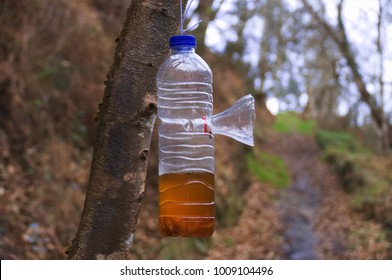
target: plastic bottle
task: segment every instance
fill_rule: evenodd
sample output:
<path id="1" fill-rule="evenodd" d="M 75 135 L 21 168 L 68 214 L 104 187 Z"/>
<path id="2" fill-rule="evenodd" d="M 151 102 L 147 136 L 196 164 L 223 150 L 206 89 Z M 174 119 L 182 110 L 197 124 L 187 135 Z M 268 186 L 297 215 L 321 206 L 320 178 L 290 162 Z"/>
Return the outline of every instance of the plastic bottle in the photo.
<path id="1" fill-rule="evenodd" d="M 157 75 L 158 97 L 158 116 L 161 122 L 159 126 L 159 225 L 161 236 L 182 236 L 207 237 L 213 234 L 215 223 L 214 183 L 214 134 L 225 135 L 245 144 L 253 146 L 253 130 L 255 121 L 254 98 L 250 95 L 244 96 L 227 109 L 219 114 L 212 116 L 213 107 L 212 88 L 212 73 L 209 67 L 200 56 L 195 53 L 195 37 L 188 35 L 179 35 L 171 38 L 170 43 L 172 54 L 161 66 Z"/>
<path id="2" fill-rule="evenodd" d="M 211 119 L 213 108 L 212 85 L 212 73 L 209 67 L 203 59 L 195 53 L 195 37 L 188 35 L 171 36 L 170 43 L 172 54 L 161 66 L 157 75 L 158 97 L 158 116 L 160 120 L 159 131 L 159 227 L 162 236 L 182 236 L 207 237 L 213 234 L 215 222 L 214 187 L 214 137 L 207 129 L 207 120 Z"/>

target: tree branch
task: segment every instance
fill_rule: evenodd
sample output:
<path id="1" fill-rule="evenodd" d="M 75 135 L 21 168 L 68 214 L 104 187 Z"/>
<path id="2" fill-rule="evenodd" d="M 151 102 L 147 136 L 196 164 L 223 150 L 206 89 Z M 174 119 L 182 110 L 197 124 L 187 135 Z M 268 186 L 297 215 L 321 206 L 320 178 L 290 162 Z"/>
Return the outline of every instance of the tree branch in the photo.
<path id="1" fill-rule="evenodd" d="M 307 0 L 302 0 L 302 2 L 306 8 L 310 13 L 315 20 L 324 28 L 327 33 L 335 42 L 346 60 L 349 67 L 353 75 L 355 83 L 363 101 L 369 106 L 371 113 L 373 119 L 379 128 L 381 128 L 384 122 L 382 113 L 380 112 L 382 111 L 377 105 L 372 95 L 367 91 L 366 85 L 362 76 L 360 72 L 354 56 L 352 52 L 349 44 L 342 17 L 342 7 L 344 0 L 341 0 L 338 6 L 338 30 L 334 30 L 325 20 L 321 18 L 317 12 L 313 9 Z"/>
<path id="2" fill-rule="evenodd" d="M 94 145 L 94 150 L 89 182 L 82 217 L 77 234 L 68 252 L 68 259 L 126 259 L 127 252 L 132 242 L 139 211 L 144 192 L 147 162 L 152 131 L 156 116 L 156 87 L 155 76 L 160 65 L 167 56 L 169 51 L 168 44 L 169 37 L 174 34 L 179 25 L 179 1 L 173 0 L 156 1 L 152 0 L 133 0 L 130 5 L 114 56 L 114 62 L 108 76 L 108 80 L 98 118 L 98 127 Z"/>
<path id="3" fill-rule="evenodd" d="M 379 10 L 378 14 L 377 31 L 377 36 L 376 43 L 377 51 L 379 55 L 379 71 L 380 71 L 378 79 L 380 90 L 379 97 L 380 95 L 380 107 L 384 109 L 384 81 L 383 76 L 384 72 L 383 68 L 384 52 L 381 36 L 382 38 L 382 31 L 383 11 L 383 6 L 381 0 L 379 0 Z"/>
<path id="4" fill-rule="evenodd" d="M 379 128 L 382 128 L 384 122 L 383 113 L 383 109 L 378 107 L 372 95 L 367 91 L 366 84 L 360 72 L 354 56 L 350 48 L 342 16 L 342 8 L 344 0 L 341 0 L 338 6 L 338 25 L 341 35 L 341 41 L 339 47 L 345 58 L 353 74 L 355 82 L 360 93 L 362 100 L 369 106 L 373 119 Z"/>
<path id="5" fill-rule="evenodd" d="M 338 30 L 334 31 L 332 27 L 314 11 L 308 0 L 301 0 L 305 7 L 316 21 L 323 27 L 328 35 L 335 41 L 347 63 L 353 75 L 354 81 L 360 94 L 362 101 L 368 105 L 373 120 L 381 132 L 381 139 L 384 152 L 389 153 L 392 147 L 392 127 L 385 117 L 383 107 L 377 105 L 375 99 L 366 88 L 366 84 L 360 72 L 353 53 L 350 47 L 342 16 L 342 9 L 344 0 L 341 0 L 337 7 L 338 13 Z"/>

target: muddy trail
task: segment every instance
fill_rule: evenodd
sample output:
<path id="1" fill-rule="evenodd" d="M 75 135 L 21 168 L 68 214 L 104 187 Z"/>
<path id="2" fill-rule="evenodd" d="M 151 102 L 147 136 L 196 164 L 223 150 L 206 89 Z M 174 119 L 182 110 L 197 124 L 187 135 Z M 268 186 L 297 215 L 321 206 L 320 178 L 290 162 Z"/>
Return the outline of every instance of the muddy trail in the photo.
<path id="1" fill-rule="evenodd" d="M 297 135 L 293 135 L 288 138 L 282 138 L 280 143 L 273 146 L 271 150 L 284 158 L 291 176 L 291 183 L 289 187 L 281 192 L 280 199 L 277 204 L 280 217 L 285 225 L 285 229 L 283 233 L 284 241 L 282 246 L 284 259 L 320 259 L 319 245 L 322 240 L 322 236 L 316 229 L 317 223 L 320 218 L 319 214 L 323 206 L 322 202 L 323 190 L 329 187 L 324 184 L 329 180 L 334 180 L 335 175 L 328 171 L 324 165 L 319 163 L 319 152 L 317 147 L 312 139 Z M 342 243 L 335 239 L 333 243 L 337 244 Z M 334 254 L 339 254 L 342 252 L 334 252 Z M 323 171 L 321 175 L 320 170 Z"/>
<path id="2" fill-rule="evenodd" d="M 282 157 L 285 161 L 289 170 L 291 177 L 291 183 L 289 187 L 281 192 L 280 199 L 277 204 L 280 217 L 285 225 L 285 229 L 283 233 L 283 258 L 288 259 L 321 259 L 320 255 L 318 245 L 322 240 L 322 236 L 316 230 L 317 221 L 320 217 L 318 215 L 323 207 L 322 202 L 323 190 L 329 187 L 324 184 L 325 180 L 333 180 L 335 175 L 325 170 L 325 166 L 319 164 L 319 151 L 312 139 L 297 135 L 293 135 L 288 138 L 282 138 L 279 144 L 273 146 L 271 150 Z M 334 239 L 335 244 L 340 242 Z M 323 170 L 323 174 L 320 174 L 320 170 Z M 334 252 L 338 254 L 342 252 Z"/>
<path id="3" fill-rule="evenodd" d="M 282 216 L 287 228 L 284 235 L 285 239 L 284 248 L 284 256 L 288 259 L 320 259 L 317 250 L 318 237 L 314 230 L 314 216 L 320 208 L 320 191 L 316 188 L 313 187 L 308 174 L 300 174 L 295 180 L 290 189 L 284 193 L 284 197 L 281 202 Z"/>
<path id="4" fill-rule="evenodd" d="M 352 198 L 344 191 L 338 178 L 330 166 L 321 159 L 321 153 L 313 137 L 295 134 L 273 135 L 259 146 L 263 151 L 280 156 L 284 159 L 291 178 L 290 187 L 283 189 L 275 189 L 262 183 L 255 181 L 246 193 L 246 205 L 235 227 L 217 232 L 214 238 L 214 245 L 207 258 L 212 259 L 302 259 L 306 260 L 317 259 L 382 259 L 387 256 L 389 245 L 382 237 L 381 226 L 372 221 L 365 220 L 361 214 L 355 212 L 351 206 Z"/>

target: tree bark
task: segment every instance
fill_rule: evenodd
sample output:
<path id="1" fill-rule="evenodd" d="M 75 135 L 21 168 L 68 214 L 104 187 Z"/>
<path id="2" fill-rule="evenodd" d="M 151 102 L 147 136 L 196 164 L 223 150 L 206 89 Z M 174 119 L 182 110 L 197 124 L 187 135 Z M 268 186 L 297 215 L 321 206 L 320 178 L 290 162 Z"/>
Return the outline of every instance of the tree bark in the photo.
<path id="1" fill-rule="evenodd" d="M 98 127 L 94 145 L 94 149 L 89 182 L 83 211 L 78 231 L 68 252 L 68 259 L 126 259 L 128 250 L 132 243 L 139 212 L 144 193 L 146 170 L 152 130 L 155 121 L 157 108 L 156 101 L 156 87 L 155 76 L 160 65 L 168 55 L 169 51 L 168 45 L 169 37 L 175 33 L 179 25 L 180 19 L 178 0 L 133 0 L 130 5 L 114 56 L 114 62 L 107 76 L 106 88 L 98 117 Z"/>

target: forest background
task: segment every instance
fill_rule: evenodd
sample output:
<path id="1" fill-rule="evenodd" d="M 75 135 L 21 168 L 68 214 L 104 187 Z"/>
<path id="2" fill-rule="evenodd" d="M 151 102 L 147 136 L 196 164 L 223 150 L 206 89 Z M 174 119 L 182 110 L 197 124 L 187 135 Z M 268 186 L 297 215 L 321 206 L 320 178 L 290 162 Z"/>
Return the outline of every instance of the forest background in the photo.
<path id="1" fill-rule="evenodd" d="M 256 101 L 257 122 L 255 127 L 256 147 L 249 148 L 224 137 L 216 137 L 216 180 L 217 230 L 211 239 L 175 239 L 159 237 L 157 226 L 157 142 L 155 133 L 152 143 L 146 190 L 133 245 L 129 253 L 129 259 L 299 259 L 391 259 L 392 224 L 392 0 L 267 0 L 253 1 L 225 0 L 194 1 L 189 10 L 189 25 L 203 20 L 192 33 L 197 37 L 197 51 L 211 67 L 214 75 L 214 112 L 220 112 L 246 93 L 252 93 Z M 94 117 L 104 91 L 106 75 L 112 62 L 115 47 L 130 0 L 19 1 L 2 0 L 0 7 L 0 259 L 64 259 L 78 227 L 87 185 L 96 125 Z"/>

